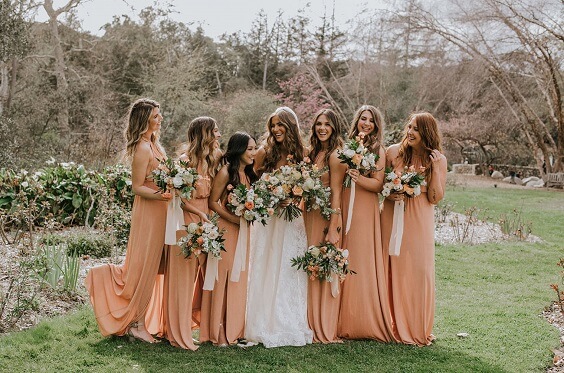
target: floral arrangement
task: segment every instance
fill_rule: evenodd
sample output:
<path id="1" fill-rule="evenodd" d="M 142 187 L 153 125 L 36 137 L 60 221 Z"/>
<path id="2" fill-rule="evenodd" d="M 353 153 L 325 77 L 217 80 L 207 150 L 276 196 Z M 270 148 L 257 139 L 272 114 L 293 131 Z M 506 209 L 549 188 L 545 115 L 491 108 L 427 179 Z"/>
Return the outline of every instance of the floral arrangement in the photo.
<path id="1" fill-rule="evenodd" d="M 188 234 L 182 237 L 178 240 L 177 244 L 181 249 L 186 258 L 189 258 L 193 253 L 197 258 L 202 252 L 217 258 L 221 258 L 221 251 L 225 251 L 224 243 L 225 239 L 223 237 L 224 231 L 218 229 L 217 222 L 219 215 L 213 214 L 210 218 L 211 223 L 207 222 L 191 223 L 185 226 L 185 230 Z"/>
<path id="2" fill-rule="evenodd" d="M 415 197 L 421 194 L 421 187 L 426 185 L 424 173 L 425 171 L 425 167 L 420 167 L 418 171 L 415 171 L 415 167 L 413 165 L 408 168 L 406 165 L 403 172 L 396 173 L 392 168 L 387 167 L 385 171 L 385 177 L 383 189 L 381 193 L 385 198 L 392 193 L 404 193 L 409 197 Z"/>
<path id="3" fill-rule="evenodd" d="M 191 193 L 195 188 L 195 183 L 200 177 L 198 174 L 196 169 L 189 167 L 187 162 L 179 160 L 175 161 L 170 158 L 163 160 L 159 160 L 159 165 L 156 169 L 152 171 L 152 177 L 160 192 L 167 192 L 173 189 L 178 190 L 181 196 L 187 199 L 191 199 Z"/>
<path id="4" fill-rule="evenodd" d="M 259 192 L 252 188 L 247 188 L 243 183 L 234 188 L 230 183 L 226 188 L 231 191 L 227 197 L 227 206 L 235 215 L 243 218 L 248 222 L 253 223 L 257 221 L 265 225 L 274 213 L 274 209 L 270 204 L 269 198 L 261 196 Z"/>
<path id="5" fill-rule="evenodd" d="M 299 201 L 303 198 L 309 211 L 313 209 L 321 209 L 323 216 L 329 216 L 333 212 L 330 208 L 330 189 L 323 187 L 320 177 L 324 170 L 320 170 L 315 166 L 306 161 L 298 163 L 293 163 L 293 156 L 289 155 L 287 159 L 289 164 L 283 166 L 271 173 L 265 173 L 255 184 L 255 191 L 269 200 L 267 204 L 272 207 L 278 210 L 278 216 L 283 216 L 286 220 L 291 221 L 300 216 L 302 212 L 298 205 Z M 291 199 L 293 202 L 282 208 L 278 204 L 287 199 Z"/>
<path id="6" fill-rule="evenodd" d="M 297 267 L 297 269 L 305 271 L 311 280 L 317 279 L 332 282 L 336 276 L 342 282 L 348 273 L 357 273 L 348 268 L 349 264 L 348 258 L 349 254 L 348 250 L 339 248 L 330 243 L 317 245 L 313 245 L 308 248 L 304 255 L 291 259 L 293 267 Z"/>
<path id="7" fill-rule="evenodd" d="M 330 220 L 331 214 L 335 213 L 335 210 L 331 209 L 330 204 L 331 192 L 330 187 L 324 187 L 321 180 L 321 176 L 329 169 L 326 167 L 319 169 L 316 164 L 312 164 L 309 158 L 305 157 L 303 161 L 296 165 L 302 174 L 301 187 L 303 191 L 303 195 L 302 195 L 307 211 L 316 210 L 320 210 L 321 214 L 325 219 Z"/>
<path id="8" fill-rule="evenodd" d="M 345 142 L 342 149 L 339 152 L 338 158 L 352 169 L 357 169 L 361 172 L 366 172 L 376 170 L 376 163 L 379 159 L 379 155 L 369 152 L 367 148 L 365 147 L 363 142 L 365 135 L 362 131 L 358 136 Z M 344 182 L 345 187 L 351 187 L 351 179 L 349 175 L 346 175 Z"/>

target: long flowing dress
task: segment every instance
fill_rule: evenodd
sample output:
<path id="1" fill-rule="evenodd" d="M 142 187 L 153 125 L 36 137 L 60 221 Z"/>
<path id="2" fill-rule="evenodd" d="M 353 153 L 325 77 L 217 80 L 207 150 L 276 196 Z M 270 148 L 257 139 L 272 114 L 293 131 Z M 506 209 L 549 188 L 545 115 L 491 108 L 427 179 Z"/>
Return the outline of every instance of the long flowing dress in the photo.
<path id="1" fill-rule="evenodd" d="M 308 328 L 307 315 L 307 293 L 308 279 L 306 273 L 291 266 L 291 258 L 304 254 L 307 249 L 307 242 L 303 216 L 289 222 L 280 217 L 273 216 L 267 226 L 255 225 L 251 240 L 251 251 L 249 269 L 249 280 L 247 306 L 247 319 L 245 329 L 245 338 L 250 341 L 263 343 L 266 348 L 284 346 L 302 346 L 312 342 L 312 331 Z"/>
<path id="2" fill-rule="evenodd" d="M 224 230 L 224 239 L 225 251 L 221 253 L 221 259 L 218 263 L 218 278 L 214 285 L 214 290 L 203 290 L 200 332 L 200 342 L 210 341 L 215 345 L 224 345 L 235 344 L 239 338 L 243 338 L 245 326 L 245 318 L 247 294 L 249 249 L 245 255 L 245 271 L 241 271 L 238 282 L 231 281 L 231 276 L 239 234 L 250 234 L 244 229 L 250 229 L 250 227 L 240 230 L 240 226 L 220 217 L 218 221 L 219 230 Z M 222 209 L 226 207 L 226 194 L 221 202 Z"/>
<path id="3" fill-rule="evenodd" d="M 340 305 L 340 294 L 335 297 L 331 294 L 331 282 L 317 280 L 308 280 L 308 323 L 310 328 L 313 332 L 313 342 L 330 343 L 341 342 L 337 335 L 337 327 Z M 308 246 L 324 243 L 326 234 L 325 230 L 329 227 L 329 221 L 322 216 L 319 210 L 313 210 L 308 212 L 304 212 L 304 219 L 307 238 Z M 330 173 L 326 172 L 320 177 L 324 187 L 329 187 L 330 183 Z M 324 165 L 316 161 L 316 163 L 321 170 Z M 318 159 L 323 159 L 319 155 Z"/>
<path id="4" fill-rule="evenodd" d="M 419 345 L 429 345 L 434 338 L 432 332 L 435 308 L 434 215 L 434 205 L 428 201 L 426 187 L 421 187 L 422 194 L 413 198 L 405 198 L 404 225 L 403 236 L 399 256 L 389 256 L 390 301 L 396 327 L 394 339 L 398 342 Z M 384 253 L 388 253 L 389 243 L 392 229 L 394 210 L 394 201 L 385 200 L 383 205 L 381 222 Z M 417 170 L 421 164 L 420 158 L 413 156 L 413 163 Z M 402 171 L 404 165 L 400 164 L 395 167 L 395 171 Z"/>
<path id="5" fill-rule="evenodd" d="M 155 320 L 162 320 L 161 294 L 162 282 L 157 280 L 158 276 L 162 281 L 162 275 L 158 275 L 159 267 L 164 250 L 167 205 L 166 201 L 147 199 L 143 197 L 136 195 L 133 202 L 131 225 L 124 265 L 105 264 L 90 269 L 85 280 L 85 285 L 89 293 L 95 316 L 102 335 L 122 335 L 126 334 L 132 322 L 145 322 L 148 331 L 154 334 L 161 334 L 160 325 L 157 329 L 148 327 L 155 324 Z M 152 156 L 147 169 L 144 185 L 156 191 L 159 189 L 150 178 L 151 171 L 158 166 L 158 158 L 162 158 L 162 154 L 151 144 Z M 141 320 L 144 315 L 146 320 Z"/>
<path id="6" fill-rule="evenodd" d="M 187 259 L 183 255 L 179 246 L 171 245 L 169 254 L 164 286 L 166 337 L 171 345 L 196 351 L 197 347 L 193 342 L 192 331 L 196 325 L 193 321 L 193 304 L 196 280 L 198 275 L 199 259 L 193 256 Z M 208 199 L 211 187 L 209 177 L 203 177 L 196 182 L 190 203 L 202 212 L 209 213 L 208 204 Z M 186 225 L 193 222 L 197 223 L 201 221 L 200 217 L 184 210 L 184 221 Z M 186 231 L 177 231 L 177 239 L 186 236 Z"/>
<path id="7" fill-rule="evenodd" d="M 338 336 L 347 339 L 369 339 L 387 342 L 391 340 L 392 322 L 391 313 L 389 307 L 387 285 L 384 269 L 384 260 L 381 242 L 380 224 L 379 201 L 377 193 L 366 190 L 357 184 L 353 209 L 354 211 L 349 232 L 343 235 L 343 248 L 349 249 L 349 268 L 357 273 L 348 276 L 342 284 L 341 308 L 338 325 Z M 342 209 L 343 217 L 343 223 L 347 221 L 351 192 L 351 188 L 344 188 Z"/>

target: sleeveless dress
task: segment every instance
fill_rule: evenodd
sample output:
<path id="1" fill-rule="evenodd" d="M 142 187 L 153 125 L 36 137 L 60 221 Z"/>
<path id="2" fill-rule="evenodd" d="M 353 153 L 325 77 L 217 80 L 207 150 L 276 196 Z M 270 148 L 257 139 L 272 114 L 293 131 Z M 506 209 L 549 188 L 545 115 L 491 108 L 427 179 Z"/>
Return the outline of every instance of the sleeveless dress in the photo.
<path id="1" fill-rule="evenodd" d="M 330 343 L 341 342 L 337 335 L 337 327 L 340 305 L 340 293 L 336 298 L 331 294 L 331 282 L 317 280 L 308 280 L 308 321 L 309 327 L 313 332 L 313 342 Z M 304 219 L 308 246 L 324 243 L 326 234 L 325 231 L 329 226 L 329 221 L 322 216 L 319 210 L 313 210 L 308 212 L 304 211 Z M 327 172 L 322 175 L 321 180 L 324 187 L 329 187 L 330 183 L 330 173 Z M 316 160 L 315 162 L 321 170 L 324 165 Z M 325 153 L 320 153 L 317 158 L 322 159 L 321 155 Z"/>
<path id="2" fill-rule="evenodd" d="M 307 249 L 307 241 L 303 217 L 299 217 L 290 222 L 274 215 L 266 226 L 255 224 L 251 236 L 251 246 L 247 308 L 247 319 L 245 327 L 245 337 L 248 341 L 263 343 L 266 348 L 285 346 L 302 346 L 312 342 L 313 334 L 308 326 L 307 317 L 307 295 L 308 279 L 306 273 L 291 266 L 291 259 L 299 255 L 303 255 Z"/>
<path id="3" fill-rule="evenodd" d="M 384 260 L 381 242 L 379 202 L 377 193 L 365 189 L 357 184 L 353 215 L 349 232 L 347 234 L 343 233 L 343 248 L 349 249 L 349 268 L 357 273 L 348 276 L 342 284 L 341 307 L 338 325 L 338 336 L 347 339 L 370 339 L 385 342 L 391 341 L 392 321 L 388 298 L 387 283 L 384 270 Z M 343 222 L 347 222 L 351 188 L 345 188 L 343 195 Z"/>
<path id="4" fill-rule="evenodd" d="M 167 205 L 166 201 L 147 199 L 143 197 L 136 195 L 133 203 L 131 225 L 124 265 L 107 264 L 91 268 L 86 276 L 85 285 L 89 293 L 95 316 L 102 335 L 122 335 L 126 334 L 131 323 L 140 321 L 145 322 L 147 329 L 153 334 L 160 334 L 160 327 L 149 328 L 149 325 L 155 325 L 155 320 L 161 320 L 162 281 L 157 282 L 157 277 L 163 278 L 158 273 L 164 245 Z M 152 170 L 158 166 L 158 158 L 163 158 L 162 154 L 151 143 L 152 156 L 146 174 L 145 186 L 157 191 L 159 189 L 150 178 Z M 144 315 L 146 320 L 140 320 Z"/>
<path id="5" fill-rule="evenodd" d="M 429 345 L 434 338 L 432 332 L 435 308 L 434 215 L 434 205 L 428 201 L 426 187 L 421 187 L 421 194 L 413 198 L 405 198 L 404 227 L 403 235 L 399 256 L 389 256 L 389 275 L 391 292 L 389 296 L 396 327 L 394 338 L 397 342 L 418 345 Z M 393 221 L 394 201 L 385 200 L 383 205 L 381 223 L 384 255 L 388 255 L 388 251 Z M 413 163 L 417 170 L 422 165 L 420 157 L 413 157 Z M 402 171 L 404 165 L 400 164 L 395 167 L 396 171 Z"/>
<path id="6" fill-rule="evenodd" d="M 236 249 L 239 234 L 240 226 L 229 221 L 219 217 L 218 226 L 220 230 L 224 230 L 224 239 L 225 251 L 221 253 L 221 259 L 218 263 L 218 279 L 215 283 L 212 291 L 203 290 L 200 331 L 200 342 L 210 341 L 215 345 L 223 345 L 236 344 L 238 339 L 244 337 L 245 317 L 247 293 L 249 251 L 245 256 L 247 261 L 245 266 L 247 270 L 241 271 L 238 283 L 230 280 Z M 221 202 L 222 208 L 225 206 L 227 195 L 226 192 Z"/>
<path id="7" fill-rule="evenodd" d="M 193 304 L 196 282 L 198 274 L 199 261 L 197 257 L 192 256 L 186 259 L 179 246 L 172 245 L 169 252 L 164 287 L 166 337 L 173 346 L 193 350 L 197 349 L 192 337 L 192 330 L 197 326 L 193 320 Z M 208 198 L 210 193 L 211 185 L 209 177 L 204 177 L 196 182 L 190 203 L 198 209 L 208 214 Z M 184 224 L 187 225 L 193 222 L 197 223 L 201 221 L 200 217 L 184 210 Z M 177 240 L 186 235 L 185 230 L 177 231 Z M 202 176 L 199 168 L 198 173 Z"/>

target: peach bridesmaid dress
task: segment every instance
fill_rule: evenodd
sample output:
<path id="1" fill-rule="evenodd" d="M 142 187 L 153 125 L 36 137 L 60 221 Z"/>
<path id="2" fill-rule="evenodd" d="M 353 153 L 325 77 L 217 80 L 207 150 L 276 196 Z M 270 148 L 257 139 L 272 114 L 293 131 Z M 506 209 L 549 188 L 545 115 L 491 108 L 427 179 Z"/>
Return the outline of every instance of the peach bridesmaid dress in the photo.
<path id="1" fill-rule="evenodd" d="M 238 283 L 230 280 L 238 238 L 240 226 L 219 217 L 218 226 L 220 230 L 224 229 L 225 249 L 221 254 L 221 259 L 218 263 L 218 278 L 215 282 L 214 289 L 210 291 L 204 290 L 202 297 L 200 333 L 200 342 L 210 341 L 215 345 L 227 345 L 236 344 L 238 339 L 243 337 L 245 326 L 245 319 L 249 261 L 249 251 L 247 249 L 245 271 L 241 271 Z M 222 206 L 225 206 L 227 194 L 222 199 Z"/>
<path id="2" fill-rule="evenodd" d="M 405 199 L 404 226 L 403 236 L 399 256 L 389 256 L 390 300 L 393 315 L 396 327 L 394 331 L 394 339 L 398 342 L 417 345 L 429 345 L 434 338 L 432 335 L 435 307 L 434 206 L 427 199 L 426 187 L 421 187 L 422 193 L 417 197 Z M 394 201 L 385 200 L 383 205 L 381 221 L 384 254 L 387 256 L 393 221 Z M 422 163 L 420 157 L 413 157 L 413 163 L 417 170 Z M 394 168 L 399 171 L 403 170 L 403 165 L 399 164 Z"/>
<path id="3" fill-rule="evenodd" d="M 162 308 L 160 302 L 162 298 L 162 275 L 158 275 L 160 262 L 163 256 L 167 207 L 167 201 L 145 199 L 140 196 L 135 196 L 132 210 L 131 225 L 127 248 L 125 261 L 123 265 L 106 264 L 90 269 L 85 280 L 85 285 L 89 293 L 95 316 L 102 335 L 123 335 L 127 333 L 130 323 L 143 321 L 151 334 L 162 334 Z M 157 187 L 150 178 L 151 171 L 158 166 L 158 159 L 164 157 L 151 143 L 151 148 L 153 153 L 147 171 L 144 185 L 157 191 Z M 145 315 L 145 321 L 140 319 Z"/>
<path id="4" fill-rule="evenodd" d="M 331 292 L 331 283 L 326 281 L 315 280 L 308 280 L 308 321 L 309 327 L 313 332 L 313 342 L 320 343 L 332 343 L 341 342 L 337 335 L 337 327 L 340 305 L 340 293 L 334 298 Z M 308 246 L 314 245 L 318 245 L 325 242 L 326 229 L 329 227 L 329 221 L 322 216 L 319 210 L 313 210 L 308 212 L 304 210 L 304 220 L 307 238 Z M 330 181 L 330 172 L 325 172 L 321 178 L 324 187 L 329 187 Z M 316 159 L 322 160 L 324 156 L 325 152 L 321 152 Z M 325 166 L 316 160 L 316 164 L 321 168 Z"/>
<path id="5" fill-rule="evenodd" d="M 170 248 L 164 286 L 164 309 L 166 331 L 165 336 L 173 346 L 193 350 L 197 349 L 192 337 L 192 330 L 198 325 L 193 320 L 195 311 L 199 313 L 198 305 L 194 305 L 194 298 L 199 296 L 196 286 L 199 269 L 199 258 L 192 256 L 186 259 L 179 246 L 174 245 Z M 197 181 L 190 202 L 193 206 L 208 214 L 208 199 L 211 188 L 210 177 L 204 177 Z M 200 217 L 183 210 L 185 225 L 201 221 Z M 177 231 L 177 239 L 185 235 L 186 231 Z"/>
<path id="6" fill-rule="evenodd" d="M 343 233 L 343 248 L 349 249 L 349 268 L 357 273 L 348 276 L 342 284 L 341 308 L 338 325 L 338 336 L 347 339 L 370 339 L 385 342 L 391 341 L 392 324 L 391 313 L 389 307 L 387 285 L 384 269 L 384 260 L 381 242 L 379 202 L 378 195 L 361 187 L 357 183 L 353 217 L 348 234 Z M 343 222 L 347 221 L 351 189 L 346 187 L 343 193 Z"/>

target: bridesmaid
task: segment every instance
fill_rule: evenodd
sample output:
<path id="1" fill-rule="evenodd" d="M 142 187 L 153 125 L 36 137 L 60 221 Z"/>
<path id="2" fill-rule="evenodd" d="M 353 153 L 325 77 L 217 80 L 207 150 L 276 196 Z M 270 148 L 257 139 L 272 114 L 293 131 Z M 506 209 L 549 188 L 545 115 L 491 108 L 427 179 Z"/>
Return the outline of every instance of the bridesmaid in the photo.
<path id="1" fill-rule="evenodd" d="M 353 208 L 354 212 L 349 232 L 344 235 L 343 247 L 349 250 L 349 268 L 356 272 L 345 280 L 342 285 L 341 308 L 338 325 L 338 336 L 348 339 L 369 339 L 387 342 L 391 340 L 391 315 L 388 303 L 387 285 L 384 270 L 384 259 L 382 255 L 378 193 L 382 190 L 384 177 L 385 153 L 381 143 L 384 125 L 381 113 L 374 106 L 364 105 L 357 110 L 349 132 L 350 140 L 361 132 L 365 133 L 364 146 L 379 156 L 376 166 L 376 170 L 367 175 L 360 174 L 358 170 L 351 169 L 347 171 L 356 185 L 356 194 Z M 351 192 L 351 188 L 346 188 L 343 197 L 343 222 L 347 221 Z"/>
<path id="2" fill-rule="evenodd" d="M 328 172 L 324 173 L 321 177 L 324 187 L 331 187 L 331 207 L 339 213 L 331 215 L 330 221 L 326 220 L 321 214 L 319 210 L 313 210 L 309 212 L 304 212 L 304 219 L 306 230 L 308 246 L 329 242 L 335 245 L 340 246 L 342 227 L 342 219 L 340 213 L 341 200 L 343 180 L 347 169 L 346 165 L 340 162 L 337 154 L 343 143 L 341 136 L 343 125 L 332 109 L 323 109 L 316 114 L 311 128 L 310 143 L 310 159 L 321 169 L 328 166 Z M 308 323 L 313 332 L 313 342 L 330 343 L 341 342 L 337 335 L 337 326 L 340 304 L 340 296 L 333 297 L 331 290 L 331 283 L 317 280 L 308 281 Z"/>
<path id="3" fill-rule="evenodd" d="M 430 113 L 419 113 L 411 115 L 405 128 L 402 141 L 387 148 L 387 165 L 397 171 L 403 171 L 405 166 L 425 167 L 425 177 L 428 187 L 421 187 L 422 194 L 413 198 L 407 198 L 402 194 L 392 194 L 384 200 L 381 220 L 383 247 L 387 254 L 391 234 L 395 201 L 405 200 L 404 232 L 399 256 L 390 256 L 390 297 L 396 328 L 393 338 L 398 342 L 417 345 L 429 345 L 434 338 L 432 334 L 435 304 L 434 231 L 434 206 L 444 197 L 447 167 L 446 157 L 441 153 L 441 140 L 435 118 Z"/>
<path id="4" fill-rule="evenodd" d="M 236 250 L 242 249 L 248 251 L 246 247 L 237 247 L 238 238 L 239 234 L 245 234 L 249 232 L 240 232 L 239 218 L 227 209 L 225 205 L 230 188 L 243 183 L 248 189 L 258 178 L 253 169 L 253 165 L 257 150 L 256 142 L 251 136 L 243 132 L 236 132 L 229 140 L 226 153 L 223 157 L 226 163 L 220 170 L 214 179 L 209 201 L 210 209 L 219 214 L 218 226 L 220 230 L 225 230 L 224 241 L 226 251 L 222 253 L 221 259 L 218 263 L 218 277 L 211 291 L 204 290 L 202 300 L 202 308 L 200 332 L 200 342 L 211 341 L 214 345 L 224 347 L 232 344 L 236 344 L 238 339 L 243 338 L 245 323 L 245 314 L 247 291 L 247 271 L 241 271 L 236 282 L 231 276 L 234 269 L 234 259 L 236 255 Z M 249 252 L 245 252 L 245 268 L 248 268 Z"/>
<path id="5" fill-rule="evenodd" d="M 173 245 L 170 249 L 165 279 L 165 291 L 164 289 L 166 337 L 173 346 L 180 347 L 185 349 L 196 350 L 192 337 L 193 321 L 193 315 L 199 311 L 199 304 L 193 308 L 194 294 L 202 291 L 196 287 L 200 282 L 196 281 L 199 268 L 199 259 L 192 256 L 186 260 L 179 246 Z M 221 136 L 215 120 L 209 117 L 196 117 L 189 125 L 187 147 L 179 159 L 188 162 L 189 166 L 197 169 L 201 179 L 197 181 L 195 188 L 189 201 L 182 199 L 182 206 L 184 214 L 184 221 L 186 225 L 195 222 L 208 221 L 208 198 L 210 194 L 211 181 L 215 175 L 221 155 L 218 140 Z M 187 233 L 183 231 L 177 231 L 177 240 Z"/>
<path id="6" fill-rule="evenodd" d="M 126 254 L 125 263 L 120 266 L 108 264 L 92 268 L 86 276 L 85 285 L 89 293 L 98 325 L 103 336 L 127 334 L 135 338 L 152 343 L 156 341 L 144 325 L 151 319 L 160 315 L 161 304 L 151 304 L 160 301 L 161 295 L 154 289 L 160 289 L 156 282 L 159 266 L 164 253 L 164 246 L 167 202 L 171 197 L 170 193 L 159 193 L 157 187 L 152 180 L 151 173 L 159 164 L 159 159 L 165 159 L 166 155 L 158 140 L 162 117 L 159 104 L 151 99 L 138 99 L 129 109 L 127 126 L 125 134 L 127 142 L 126 153 L 132 160 L 132 190 L 135 195 L 132 212 L 131 225 Z M 151 308 L 156 314 L 147 311 Z"/>

